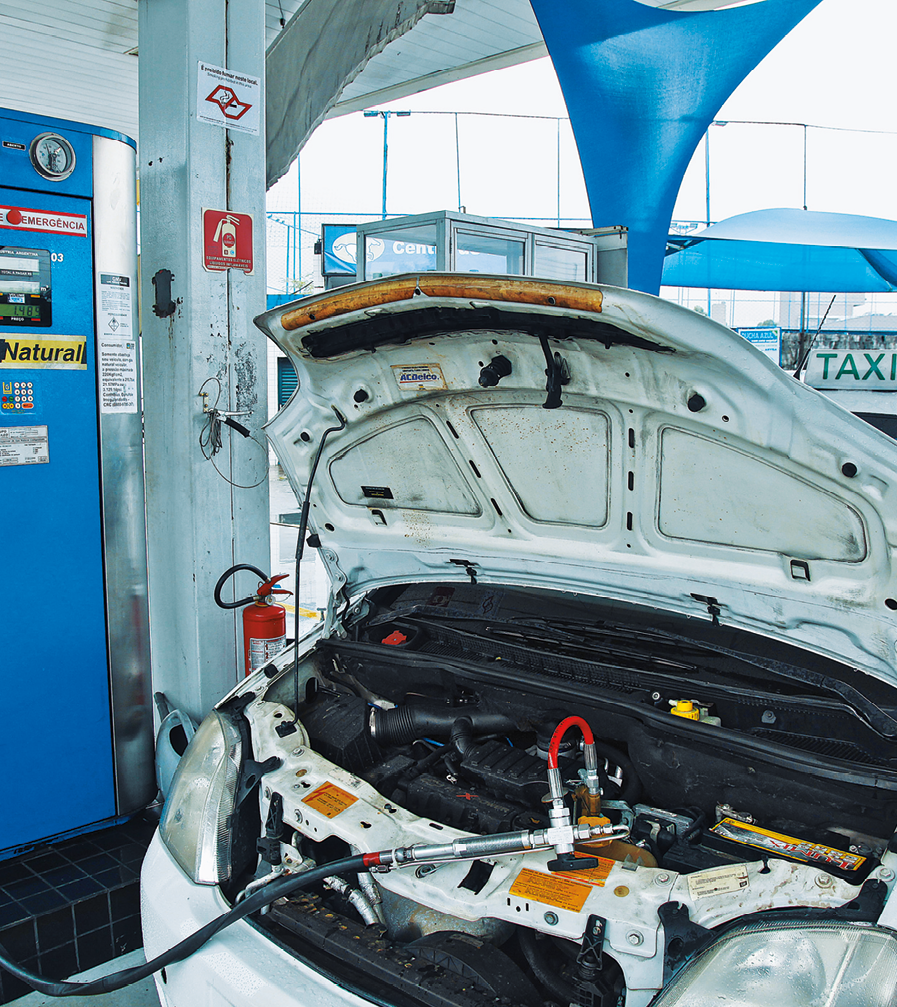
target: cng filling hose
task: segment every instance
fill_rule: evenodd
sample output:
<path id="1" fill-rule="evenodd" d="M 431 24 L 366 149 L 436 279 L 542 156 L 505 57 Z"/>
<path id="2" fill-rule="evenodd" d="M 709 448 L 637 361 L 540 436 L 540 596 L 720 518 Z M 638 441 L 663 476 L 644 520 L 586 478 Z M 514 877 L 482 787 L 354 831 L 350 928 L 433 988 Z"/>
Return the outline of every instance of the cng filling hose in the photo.
<path id="1" fill-rule="evenodd" d="M 619 839 L 628 837 L 628 829 L 621 825 L 566 825 L 483 836 L 471 836 L 440 844 L 420 844 L 348 857 L 295 874 L 284 875 L 257 891 L 168 950 L 148 962 L 91 981 L 75 982 L 50 980 L 22 967 L 9 958 L 0 944 L 0 967 L 44 995 L 55 997 L 96 995 L 116 991 L 148 977 L 166 966 L 182 961 L 197 951 L 215 935 L 233 923 L 296 891 L 333 876 L 362 873 L 372 870 L 385 871 L 411 864 L 463 861 L 541 849 L 562 849 L 574 842 Z"/>

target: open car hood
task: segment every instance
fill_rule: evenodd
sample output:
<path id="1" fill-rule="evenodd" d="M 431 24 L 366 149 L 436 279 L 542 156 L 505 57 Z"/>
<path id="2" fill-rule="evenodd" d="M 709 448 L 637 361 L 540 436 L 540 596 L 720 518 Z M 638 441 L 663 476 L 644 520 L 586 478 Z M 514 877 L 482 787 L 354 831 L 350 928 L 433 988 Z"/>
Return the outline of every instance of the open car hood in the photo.
<path id="1" fill-rule="evenodd" d="M 632 290 L 517 278 L 426 273 L 355 285 L 275 308 L 255 320 L 289 356 L 298 374 L 298 389 L 266 431 L 300 501 L 325 430 L 347 422 L 325 440 L 311 494 L 310 521 L 338 592 L 348 599 L 383 585 L 424 581 L 522 585 L 645 605 L 762 634 L 851 664 L 896 685 L 897 589 L 890 548 L 897 535 L 897 444 L 777 367 L 734 332 L 683 307 Z"/>

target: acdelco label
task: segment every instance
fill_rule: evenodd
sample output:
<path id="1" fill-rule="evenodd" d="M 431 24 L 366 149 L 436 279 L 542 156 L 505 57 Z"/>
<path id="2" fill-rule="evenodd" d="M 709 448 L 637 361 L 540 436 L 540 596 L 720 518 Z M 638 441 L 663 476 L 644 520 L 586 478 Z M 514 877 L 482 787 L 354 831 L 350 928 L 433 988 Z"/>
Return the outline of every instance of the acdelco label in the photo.
<path id="1" fill-rule="evenodd" d="M 17 230 L 88 236 L 87 215 L 51 212 L 12 206 L 0 206 L 0 227 L 12 228 Z"/>
<path id="2" fill-rule="evenodd" d="M 392 369 L 400 389 L 407 390 L 444 389 L 447 387 L 441 368 L 438 364 L 426 363 L 413 365 L 393 365 Z"/>

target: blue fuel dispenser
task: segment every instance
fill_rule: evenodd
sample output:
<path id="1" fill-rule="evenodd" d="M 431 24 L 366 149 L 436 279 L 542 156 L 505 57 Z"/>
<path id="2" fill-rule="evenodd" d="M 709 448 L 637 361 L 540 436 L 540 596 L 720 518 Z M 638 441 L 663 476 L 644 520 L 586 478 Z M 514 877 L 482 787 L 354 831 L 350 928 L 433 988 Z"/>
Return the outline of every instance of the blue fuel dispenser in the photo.
<path id="1" fill-rule="evenodd" d="M 134 142 L 119 134 L 85 125 L 0 109 L 0 537 L 4 574 L 0 581 L 0 752 L 3 768 L 0 858 L 38 841 L 103 826 L 143 807 L 154 796 L 151 691 L 149 677 L 142 444 L 137 347 L 136 155 Z"/>

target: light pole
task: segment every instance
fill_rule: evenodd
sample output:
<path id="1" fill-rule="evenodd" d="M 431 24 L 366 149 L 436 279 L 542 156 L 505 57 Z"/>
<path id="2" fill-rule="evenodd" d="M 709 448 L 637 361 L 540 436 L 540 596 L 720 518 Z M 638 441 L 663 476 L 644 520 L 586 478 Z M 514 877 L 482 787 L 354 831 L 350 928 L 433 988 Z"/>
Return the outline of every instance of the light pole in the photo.
<path id="1" fill-rule="evenodd" d="M 411 116 L 411 111 L 368 110 L 363 113 L 365 117 L 375 117 L 380 116 L 383 120 L 383 160 L 382 183 L 382 219 L 386 219 L 387 215 L 387 182 L 388 160 L 388 120 L 390 115 L 401 116 Z"/>

